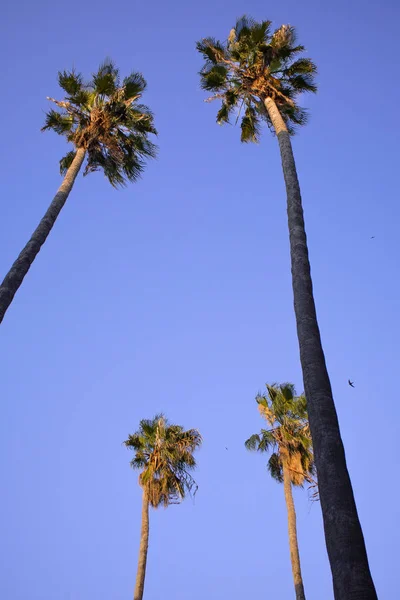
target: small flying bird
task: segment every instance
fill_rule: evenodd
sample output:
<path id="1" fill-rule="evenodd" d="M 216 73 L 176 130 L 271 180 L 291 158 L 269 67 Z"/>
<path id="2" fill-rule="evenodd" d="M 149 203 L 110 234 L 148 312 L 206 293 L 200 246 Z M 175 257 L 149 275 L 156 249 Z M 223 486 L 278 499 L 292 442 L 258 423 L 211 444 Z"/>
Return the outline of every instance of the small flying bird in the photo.
<path id="1" fill-rule="evenodd" d="M 225 447 L 226 450 L 229 450 L 227 449 L 229 448 Z"/>
<path id="2" fill-rule="evenodd" d="M 354 385 L 354 381 L 353 383 L 349 378 L 348 380 L 348 384 L 353 388 L 355 387 Z"/>
<path id="3" fill-rule="evenodd" d="M 370 240 L 371 239 L 375 239 L 375 236 L 371 236 Z"/>

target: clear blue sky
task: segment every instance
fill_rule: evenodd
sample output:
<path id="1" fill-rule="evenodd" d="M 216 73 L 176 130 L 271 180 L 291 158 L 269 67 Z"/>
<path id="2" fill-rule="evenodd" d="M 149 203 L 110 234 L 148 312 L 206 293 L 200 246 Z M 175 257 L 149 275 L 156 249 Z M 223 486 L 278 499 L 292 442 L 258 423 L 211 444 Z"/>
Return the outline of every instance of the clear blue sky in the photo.
<path id="1" fill-rule="evenodd" d="M 400 412 L 395 381 L 399 363 L 398 188 L 398 24 L 400 13 L 394 2 L 288 2 L 267 6 L 262 0 L 183 2 L 55 2 L 26 0 L 9 5 L 2 19 L 1 169 L 2 179 L 0 272 L 4 274 L 40 219 L 60 182 L 58 163 L 66 144 L 54 134 L 40 134 L 48 95 L 57 96 L 56 71 L 74 66 L 89 75 L 107 55 L 113 57 L 124 75 L 133 69 L 142 71 L 150 85 L 144 99 L 155 112 L 161 153 L 138 184 L 116 192 L 99 173 L 79 179 L 60 218 L 6 316 L 0 332 L 1 396 L 0 598 L 11 600 L 123 600 L 132 596 L 138 548 L 141 495 L 123 441 L 142 419 L 164 410 L 172 421 L 200 429 L 204 437 L 197 475 L 199 490 L 196 500 L 152 513 L 146 600 L 215 600 L 259 597 L 293 599 L 283 488 L 268 478 L 264 458 L 245 453 L 243 440 L 262 426 L 253 397 L 266 381 L 293 381 L 302 392 L 292 300 L 284 189 L 276 141 L 266 132 L 259 147 L 240 145 L 238 128 L 215 126 L 216 105 L 204 105 L 197 74 L 201 64 L 194 42 L 207 34 L 224 39 L 236 18 L 246 11 L 256 17 L 297 25 L 301 41 L 319 66 L 319 95 L 305 100 L 312 113 L 311 123 L 293 141 L 304 199 L 318 313 L 349 465 L 379 598 L 391 600 L 397 595 L 398 511 L 398 425 Z M 310 507 L 305 491 L 296 495 L 301 556 L 308 600 L 333 599 L 319 506 Z"/>

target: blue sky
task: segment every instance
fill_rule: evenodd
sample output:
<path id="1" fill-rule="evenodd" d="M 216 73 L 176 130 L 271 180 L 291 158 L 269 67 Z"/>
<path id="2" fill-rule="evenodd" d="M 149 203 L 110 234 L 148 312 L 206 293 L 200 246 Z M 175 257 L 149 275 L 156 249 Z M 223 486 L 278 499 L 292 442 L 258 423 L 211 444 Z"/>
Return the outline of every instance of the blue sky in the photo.
<path id="1" fill-rule="evenodd" d="M 399 362 L 398 275 L 398 121 L 395 115 L 400 89 L 397 77 L 399 8 L 393 2 L 288 2 L 267 7 L 261 0 L 152 3 L 127 2 L 65 3 L 23 1 L 7 6 L 1 42 L 3 69 L 1 166 L 2 179 L 0 271 L 5 273 L 43 214 L 59 184 L 58 162 L 66 145 L 52 133 L 40 134 L 48 95 L 57 96 L 56 71 L 73 66 L 89 75 L 107 55 L 113 57 L 123 74 L 140 69 L 150 85 L 143 100 L 155 111 L 161 151 L 138 184 L 115 192 L 100 174 L 80 177 L 57 224 L 6 315 L 0 331 L 1 396 L 0 596 L 8 600 L 122 600 L 132 596 L 138 548 L 141 494 L 123 442 L 140 420 L 163 410 L 173 422 L 200 429 L 204 437 L 197 475 L 199 490 L 195 500 L 152 513 L 146 600 L 191 600 L 252 597 L 293 598 L 283 488 L 268 478 L 263 457 L 245 453 L 243 441 L 262 426 L 253 398 L 266 382 L 291 380 L 302 391 L 292 300 L 284 189 L 276 140 L 266 132 L 259 146 L 240 145 L 238 128 L 215 126 L 216 105 L 204 105 L 197 74 L 201 64 L 194 41 L 207 34 L 224 39 L 236 18 L 243 13 L 297 26 L 300 38 L 319 67 L 319 95 L 304 100 L 311 111 L 311 123 L 293 140 L 304 201 L 318 315 L 352 479 L 379 598 L 393 599 L 398 589 L 396 569 L 398 500 L 397 451 L 399 408 L 394 385 Z M 310 506 L 305 491 L 296 493 L 301 558 L 308 600 L 333 599 L 319 505 Z"/>

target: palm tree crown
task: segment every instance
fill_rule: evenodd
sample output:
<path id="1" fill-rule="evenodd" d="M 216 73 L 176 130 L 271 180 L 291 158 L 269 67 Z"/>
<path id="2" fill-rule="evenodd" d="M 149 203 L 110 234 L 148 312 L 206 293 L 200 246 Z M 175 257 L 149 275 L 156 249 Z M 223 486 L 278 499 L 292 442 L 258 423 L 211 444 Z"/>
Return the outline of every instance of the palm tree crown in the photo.
<path id="1" fill-rule="evenodd" d="M 85 83 L 81 74 L 74 71 L 59 72 L 58 77 L 59 86 L 68 94 L 62 102 L 48 97 L 60 110 L 48 110 L 43 130 L 53 129 L 57 134 L 64 136 L 75 148 L 60 160 L 60 170 L 63 175 L 73 161 L 77 147 L 86 150 L 87 161 L 84 175 L 101 169 L 114 187 L 126 184 L 126 180 L 135 181 L 143 170 L 146 158 L 155 157 L 156 147 L 148 138 L 148 134 L 156 134 L 152 114 L 148 107 L 138 102 L 146 87 L 146 82 L 141 74 L 134 72 L 120 82 L 119 71 L 110 60 L 106 60 L 92 77 L 90 83 Z"/>
<path id="2" fill-rule="evenodd" d="M 296 33 L 294 27 L 285 24 L 271 34 L 271 21 L 257 22 L 245 16 L 238 20 L 225 43 L 211 38 L 205 38 L 197 43 L 197 49 L 204 57 L 205 63 L 200 72 L 202 89 L 215 93 L 207 100 L 222 99 L 222 106 L 217 115 L 217 122 L 221 124 L 229 122 L 230 114 L 236 110 L 239 116 L 244 107 L 241 123 L 241 141 L 246 142 L 258 142 L 260 134 L 260 127 L 262 120 L 272 129 L 272 123 L 263 103 L 268 96 L 274 100 L 290 133 L 294 133 L 295 127 L 306 123 L 307 117 L 306 111 L 297 104 L 298 96 L 304 92 L 316 92 L 315 76 L 317 68 L 310 58 L 298 57 L 305 50 L 304 46 L 296 44 Z"/>
<path id="3" fill-rule="evenodd" d="M 262 429 L 260 434 L 253 434 L 245 443 L 247 449 L 263 452 L 272 451 L 268 464 L 268 468 L 272 477 L 279 482 L 283 483 L 283 463 L 285 463 L 290 473 L 290 478 L 293 485 L 302 486 L 305 481 L 314 484 L 313 477 L 315 471 L 312 447 L 312 443 L 307 414 L 306 399 L 304 395 L 297 396 L 293 384 L 286 383 L 278 385 L 266 385 L 267 393 L 256 397 L 260 414 L 267 420 L 272 429 Z"/>
<path id="4" fill-rule="evenodd" d="M 163 415 L 156 415 L 152 420 L 140 420 L 139 429 L 124 442 L 125 446 L 133 450 L 135 455 L 131 462 L 132 468 L 142 470 L 139 479 L 140 485 L 148 491 L 150 504 L 155 508 L 161 505 L 167 506 L 172 503 L 178 503 L 189 493 L 196 491 L 197 485 L 190 472 L 195 469 L 196 463 L 193 452 L 201 446 L 202 440 L 200 433 L 195 429 L 185 430 L 180 426 L 170 424 Z"/>

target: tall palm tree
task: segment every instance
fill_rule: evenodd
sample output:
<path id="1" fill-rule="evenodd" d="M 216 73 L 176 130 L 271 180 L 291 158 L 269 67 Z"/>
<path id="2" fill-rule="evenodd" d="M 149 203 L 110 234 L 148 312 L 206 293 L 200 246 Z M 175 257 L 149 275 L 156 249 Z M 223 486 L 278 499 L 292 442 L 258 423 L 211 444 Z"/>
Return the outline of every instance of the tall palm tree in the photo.
<path id="1" fill-rule="evenodd" d="M 153 419 L 140 421 L 138 431 L 129 437 L 124 443 L 126 447 L 134 451 L 135 455 L 131 462 L 132 467 L 141 471 L 139 477 L 139 483 L 142 489 L 142 516 L 140 545 L 136 583 L 134 593 L 134 600 L 142 600 L 144 589 L 149 538 L 149 507 L 158 508 L 161 504 L 165 507 L 183 500 L 186 494 L 197 490 L 197 486 L 190 472 L 197 466 L 193 453 L 202 443 L 201 435 L 196 429 L 184 430 L 181 426 L 169 424 L 163 415 L 156 415 Z"/>
<path id="2" fill-rule="evenodd" d="M 58 110 L 51 109 L 47 114 L 43 130 L 52 130 L 63 136 L 74 147 L 60 161 L 60 172 L 65 177 L 44 216 L 0 285 L 0 323 L 36 256 L 45 242 L 58 216 L 66 201 L 85 159 L 86 163 L 83 175 L 102 169 L 112 186 L 116 187 L 124 185 L 128 181 L 135 182 L 144 169 L 146 159 L 155 156 L 156 147 L 148 138 L 149 134 L 156 134 L 153 121 L 153 116 L 147 106 L 138 103 L 147 85 L 141 73 L 133 72 L 121 82 L 118 70 L 110 60 L 106 60 L 92 77 L 90 83 L 85 83 L 81 74 L 74 71 L 58 73 L 58 83 L 67 95 L 62 101 L 47 98 L 56 105 Z"/>
<path id="3" fill-rule="evenodd" d="M 294 304 L 301 361 L 317 470 L 326 541 L 333 579 L 336 600 L 376 599 L 376 594 L 369 568 L 364 539 L 358 516 L 347 465 L 317 321 L 300 190 L 290 137 L 296 127 L 306 123 L 307 113 L 298 105 L 298 97 L 304 92 L 316 92 L 316 67 L 310 59 L 303 56 L 304 47 L 297 44 L 295 28 L 285 24 L 271 34 L 271 21 L 256 22 L 245 16 L 238 20 L 225 42 L 205 37 L 196 46 L 206 61 L 200 73 L 202 88 L 213 93 L 210 99 L 222 99 L 222 105 L 216 118 L 219 124 L 227 123 L 232 113 L 241 119 L 241 138 L 243 142 L 258 142 L 263 121 L 276 134 L 279 144 L 287 195 L 287 207 L 290 243 Z"/>
<path id="4" fill-rule="evenodd" d="M 246 449 L 264 452 L 272 451 L 268 463 L 268 468 L 271 475 L 276 481 L 284 484 L 284 491 L 287 510 L 290 553 L 295 590 L 296 600 L 305 600 L 304 586 L 302 577 L 297 535 L 296 516 L 292 491 L 292 485 L 302 487 L 306 481 L 313 482 L 314 466 L 311 435 L 309 429 L 305 395 L 297 396 L 293 384 L 286 383 L 279 385 L 267 385 L 267 394 L 256 397 L 260 414 L 267 420 L 271 428 L 267 430 L 262 429 L 260 434 L 254 434 L 245 443 Z"/>

